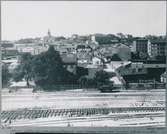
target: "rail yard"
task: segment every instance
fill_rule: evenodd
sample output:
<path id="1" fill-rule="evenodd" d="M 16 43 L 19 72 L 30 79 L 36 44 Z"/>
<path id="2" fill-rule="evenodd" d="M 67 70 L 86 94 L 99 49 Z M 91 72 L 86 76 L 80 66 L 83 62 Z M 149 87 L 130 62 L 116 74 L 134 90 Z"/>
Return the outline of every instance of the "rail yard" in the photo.
<path id="1" fill-rule="evenodd" d="M 100 93 L 96 91 L 74 91 L 52 92 L 42 92 L 34 93 L 22 91 L 12 93 L 4 92 L 2 98 L 3 109 L 1 117 L 3 124 L 9 126 L 65 126 L 102 126 L 106 127 L 119 126 L 143 126 L 141 125 L 150 126 L 161 126 L 165 125 L 165 90 L 163 89 L 161 90 L 152 90 L 130 91 L 124 91 L 116 93 Z"/>

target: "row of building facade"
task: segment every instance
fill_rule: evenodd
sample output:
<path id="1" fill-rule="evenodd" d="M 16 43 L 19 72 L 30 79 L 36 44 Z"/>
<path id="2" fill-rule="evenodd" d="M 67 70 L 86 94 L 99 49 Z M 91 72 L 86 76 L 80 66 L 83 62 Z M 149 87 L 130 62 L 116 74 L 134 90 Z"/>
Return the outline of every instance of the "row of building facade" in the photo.
<path id="1" fill-rule="evenodd" d="M 139 39 L 134 41 L 132 46 L 131 48 L 132 52 L 137 52 L 141 53 L 141 52 L 147 55 L 147 53 L 150 57 L 161 56 L 165 56 L 167 53 L 167 42 L 165 41 L 152 41 L 145 39 Z"/>

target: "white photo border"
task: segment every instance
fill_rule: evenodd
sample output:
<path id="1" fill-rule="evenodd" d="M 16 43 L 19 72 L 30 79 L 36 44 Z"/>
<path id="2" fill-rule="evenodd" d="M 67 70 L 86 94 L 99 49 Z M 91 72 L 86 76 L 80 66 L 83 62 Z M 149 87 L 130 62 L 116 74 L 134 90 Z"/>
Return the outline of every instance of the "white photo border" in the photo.
<path id="1" fill-rule="evenodd" d="M 18 133 L 22 133 L 26 132 L 31 133 L 41 133 L 39 132 L 46 133 L 82 133 L 86 134 L 90 133 L 103 134 L 105 133 L 110 134 L 166 134 L 167 132 L 167 108 L 165 111 L 165 116 L 166 114 L 165 121 L 165 127 L 15 127 L 9 128 L 2 127 L 1 120 L 2 101 L 2 96 L 1 98 L 2 92 L 2 67 L 1 54 L 2 56 L 1 49 L 1 38 L 2 32 L 1 27 L 2 29 L 1 18 L 1 2 L 8 1 L 49 1 L 166 1 L 166 8 L 167 6 L 167 1 L 165 0 L 0 0 L 0 134 L 6 134 L 11 133 L 13 134 Z M 167 85 L 166 83 L 165 102 L 165 107 L 167 107 Z M 166 59 L 166 72 L 167 70 L 167 58 Z M 167 23 L 166 25 L 166 36 L 167 34 Z M 166 18 L 166 24 L 167 22 L 167 16 Z M 167 53 L 166 56 L 167 57 Z"/>

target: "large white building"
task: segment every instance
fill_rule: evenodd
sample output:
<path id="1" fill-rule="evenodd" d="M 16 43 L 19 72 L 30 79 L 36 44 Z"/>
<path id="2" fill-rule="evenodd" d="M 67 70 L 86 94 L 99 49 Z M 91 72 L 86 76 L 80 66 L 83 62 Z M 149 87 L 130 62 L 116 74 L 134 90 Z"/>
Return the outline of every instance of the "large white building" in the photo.
<path id="1" fill-rule="evenodd" d="M 163 41 L 153 41 L 149 44 L 148 53 L 151 57 L 160 56 L 165 56 L 165 55 L 167 52 L 167 42 Z"/>
<path id="2" fill-rule="evenodd" d="M 17 49 L 19 53 L 31 53 L 29 54 L 35 55 L 40 54 L 40 53 L 48 50 L 48 49 L 47 45 L 46 47 L 42 45 L 40 45 L 37 43 L 30 43 L 28 44 L 16 44 L 16 49 Z"/>
<path id="3" fill-rule="evenodd" d="M 167 42 L 163 41 L 150 41 L 146 39 L 139 39 L 134 41 L 132 46 L 131 49 L 132 52 L 137 52 L 141 53 L 141 52 L 150 56 L 150 57 L 161 56 L 165 56 L 165 55 L 167 52 Z"/>

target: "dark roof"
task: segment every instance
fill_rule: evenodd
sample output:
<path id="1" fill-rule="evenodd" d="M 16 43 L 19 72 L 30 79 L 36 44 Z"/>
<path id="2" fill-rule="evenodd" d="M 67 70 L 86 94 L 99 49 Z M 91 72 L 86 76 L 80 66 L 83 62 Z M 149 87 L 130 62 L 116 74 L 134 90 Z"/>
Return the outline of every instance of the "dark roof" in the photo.
<path id="1" fill-rule="evenodd" d="M 77 49 L 87 49 L 85 48 L 93 49 L 89 46 L 83 45 L 79 45 L 78 44 Z"/>
<path id="2" fill-rule="evenodd" d="M 140 42 L 145 42 L 149 40 L 147 39 L 136 39 L 138 40 L 134 40 Z"/>
<path id="3" fill-rule="evenodd" d="M 163 45 L 167 44 L 167 41 L 157 41 L 153 40 L 155 41 L 151 41 L 151 44 L 161 44 Z"/>
<path id="4" fill-rule="evenodd" d="M 85 45 L 79 45 L 78 44 L 77 49 L 85 49 Z"/>
<path id="5" fill-rule="evenodd" d="M 3 43 L 2 42 L 1 47 L 6 48 L 14 47 L 14 44 L 12 43 Z"/>

